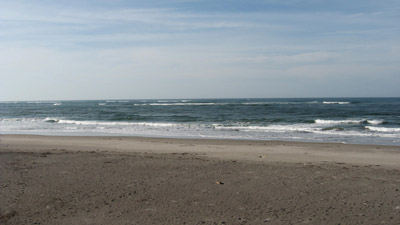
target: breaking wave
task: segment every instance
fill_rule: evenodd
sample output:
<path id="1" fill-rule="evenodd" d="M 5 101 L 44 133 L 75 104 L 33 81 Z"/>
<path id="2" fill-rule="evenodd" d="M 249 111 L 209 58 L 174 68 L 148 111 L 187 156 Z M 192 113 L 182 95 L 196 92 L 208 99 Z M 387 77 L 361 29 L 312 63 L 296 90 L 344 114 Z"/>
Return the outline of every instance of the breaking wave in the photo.
<path id="1" fill-rule="evenodd" d="M 179 124 L 171 123 L 166 123 L 146 122 L 120 122 L 100 121 L 86 121 L 70 120 L 66 120 L 54 118 L 47 118 L 43 121 L 50 123 L 67 124 L 83 125 L 94 126 L 141 126 L 162 127 L 169 127 L 176 126 Z"/>
<path id="2" fill-rule="evenodd" d="M 376 125 L 385 123 L 384 122 L 384 120 L 376 120 L 358 119 L 340 120 L 330 120 L 316 119 L 314 122 L 314 123 L 319 124 L 324 124 L 328 125 L 333 124 L 357 124 L 366 123 Z"/>
<path id="3" fill-rule="evenodd" d="M 366 129 L 373 131 L 379 132 L 392 133 L 396 132 L 400 132 L 400 128 L 394 128 L 382 127 L 366 126 Z"/>
<path id="4" fill-rule="evenodd" d="M 351 104 L 351 102 L 347 102 L 333 101 L 323 101 L 323 104 Z"/>

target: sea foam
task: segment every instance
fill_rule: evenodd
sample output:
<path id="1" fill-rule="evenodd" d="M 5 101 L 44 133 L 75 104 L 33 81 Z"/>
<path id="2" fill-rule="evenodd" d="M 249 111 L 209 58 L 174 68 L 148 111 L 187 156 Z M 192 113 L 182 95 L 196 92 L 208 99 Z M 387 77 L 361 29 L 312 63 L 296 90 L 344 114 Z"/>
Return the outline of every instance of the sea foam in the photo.
<path id="1" fill-rule="evenodd" d="M 357 119 L 341 120 L 328 120 L 320 119 L 316 119 L 315 122 L 317 124 L 325 124 L 329 125 L 330 124 L 357 124 L 362 123 L 367 120 L 359 119 L 358 121 Z"/>
<path id="2" fill-rule="evenodd" d="M 149 103 L 147 104 L 133 104 L 136 106 L 199 106 L 216 105 L 226 105 L 229 103 Z"/>
<path id="3" fill-rule="evenodd" d="M 323 101 L 323 104 L 349 104 L 352 102 L 347 102 L 333 101 Z"/>
<path id="4" fill-rule="evenodd" d="M 324 124 L 328 125 L 333 124 L 356 124 L 367 123 L 371 124 L 376 125 L 384 123 L 384 120 L 376 120 L 358 119 L 338 120 L 332 120 L 316 119 L 314 122 L 317 124 Z"/>
<path id="5" fill-rule="evenodd" d="M 366 126 L 366 128 L 372 131 L 381 132 L 391 133 L 396 132 L 400 132 L 400 128 L 396 128 L 380 127 L 370 126 Z"/>
<path id="6" fill-rule="evenodd" d="M 177 124 L 173 123 L 166 123 L 146 122 L 125 122 L 117 121 L 119 122 L 105 121 L 85 121 L 71 120 L 67 120 L 51 118 L 46 118 L 46 122 L 50 122 L 53 123 L 55 122 L 61 124 L 73 124 L 77 125 L 98 126 L 141 126 L 162 127 L 168 127 L 177 126 Z"/>

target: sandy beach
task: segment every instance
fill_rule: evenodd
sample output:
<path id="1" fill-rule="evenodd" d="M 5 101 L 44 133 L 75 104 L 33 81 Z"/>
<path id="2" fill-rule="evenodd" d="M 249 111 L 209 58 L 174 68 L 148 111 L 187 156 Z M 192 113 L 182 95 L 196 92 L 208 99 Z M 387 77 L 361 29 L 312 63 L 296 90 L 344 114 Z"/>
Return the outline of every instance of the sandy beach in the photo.
<path id="1" fill-rule="evenodd" d="M 400 224 L 400 146 L 386 146 L 291 142 L 152 138 L 130 137 L 74 137 L 19 135 L 0 135 L 0 224 L 7 224 Z"/>

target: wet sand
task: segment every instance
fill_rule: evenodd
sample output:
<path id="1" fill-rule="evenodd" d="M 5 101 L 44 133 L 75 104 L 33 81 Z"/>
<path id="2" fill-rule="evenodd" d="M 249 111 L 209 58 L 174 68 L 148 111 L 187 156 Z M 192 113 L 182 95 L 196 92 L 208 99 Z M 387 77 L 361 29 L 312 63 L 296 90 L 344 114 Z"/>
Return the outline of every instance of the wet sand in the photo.
<path id="1" fill-rule="evenodd" d="M 61 137 L 18 135 L 0 135 L 0 224 L 304 224 L 400 224 L 400 146 L 351 145 L 340 144 L 267 141 L 201 140 L 128 137 Z"/>

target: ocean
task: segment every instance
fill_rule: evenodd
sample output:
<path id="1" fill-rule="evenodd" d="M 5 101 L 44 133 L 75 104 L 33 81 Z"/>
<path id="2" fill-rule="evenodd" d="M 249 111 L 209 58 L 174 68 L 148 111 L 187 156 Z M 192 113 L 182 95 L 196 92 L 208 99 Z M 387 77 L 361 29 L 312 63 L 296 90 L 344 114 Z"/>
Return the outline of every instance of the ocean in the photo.
<path id="1" fill-rule="evenodd" d="M 99 136 L 103 135 L 116 136 L 173 137 L 184 138 L 238 139 L 255 140 L 283 140 L 292 141 L 392 145 L 400 146 L 400 98 L 317 98 L 263 99 L 194 99 L 128 100 L 66 101 L 44 101 L 0 102 L 0 134 L 78 135 Z"/>

